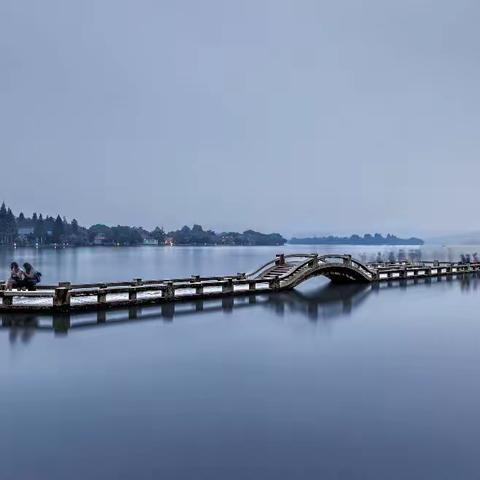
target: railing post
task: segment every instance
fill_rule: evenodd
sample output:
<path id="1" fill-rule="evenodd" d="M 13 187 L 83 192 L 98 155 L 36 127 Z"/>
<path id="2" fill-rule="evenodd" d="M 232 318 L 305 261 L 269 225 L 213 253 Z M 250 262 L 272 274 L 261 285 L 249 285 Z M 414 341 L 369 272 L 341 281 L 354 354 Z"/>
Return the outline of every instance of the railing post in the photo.
<path id="1" fill-rule="evenodd" d="M 5 306 L 12 306 L 13 302 L 13 297 L 11 296 L 4 296 L 2 293 L 2 304 Z"/>
<path id="2" fill-rule="evenodd" d="M 133 301 L 132 302 L 137 300 L 137 292 L 135 287 L 141 285 L 142 283 L 142 279 L 140 278 L 134 278 L 132 283 L 129 289 L 128 296 L 129 294 L 129 301 Z"/>
<path id="3" fill-rule="evenodd" d="M 66 308 L 70 306 L 70 282 L 60 282 L 58 287 L 55 290 L 53 301 L 53 306 L 59 308 Z"/>
<path id="4" fill-rule="evenodd" d="M 314 267 L 315 267 L 318 261 L 318 255 L 319 254 L 316 253 L 312 254 L 313 259 L 308 262 L 308 266 L 313 268 Z"/>
<path id="5" fill-rule="evenodd" d="M 222 285 L 222 293 L 226 294 L 233 293 L 234 289 L 233 282 L 231 278 L 227 278 L 229 279 L 226 279 L 227 284 Z"/>
<path id="6" fill-rule="evenodd" d="M 6 290 L 5 286 L 1 286 L 3 287 L 0 290 L 0 297 L 2 300 L 2 304 L 6 306 L 11 306 L 13 303 L 13 297 L 11 296 L 6 296 Z"/>
<path id="7" fill-rule="evenodd" d="M 344 265 L 351 266 L 352 262 L 352 256 L 350 255 L 345 255 L 343 259 L 343 261 Z"/>
<path id="8" fill-rule="evenodd" d="M 98 291 L 97 298 L 98 303 L 106 303 L 107 295 L 107 288 L 106 284 L 102 284 Z"/>
<path id="9" fill-rule="evenodd" d="M 0 297 L 2 300 L 2 304 L 8 306 L 12 305 L 13 297 L 6 297 L 5 294 L 6 288 L 6 284 L 4 283 L 2 284 L 0 284 Z"/>
<path id="10" fill-rule="evenodd" d="M 129 288 L 129 292 L 128 293 L 129 297 L 129 301 L 131 301 L 132 302 L 137 300 L 137 297 L 136 284 L 131 284 Z"/>
<path id="11" fill-rule="evenodd" d="M 275 278 L 269 281 L 269 285 L 270 289 L 275 291 L 279 289 L 280 287 L 280 283 L 279 278 L 277 275 Z"/>
<path id="12" fill-rule="evenodd" d="M 174 299 L 175 295 L 175 291 L 174 287 L 173 282 L 169 281 L 171 282 L 166 282 L 166 289 L 165 289 L 163 297 L 168 300 L 170 300 Z"/>

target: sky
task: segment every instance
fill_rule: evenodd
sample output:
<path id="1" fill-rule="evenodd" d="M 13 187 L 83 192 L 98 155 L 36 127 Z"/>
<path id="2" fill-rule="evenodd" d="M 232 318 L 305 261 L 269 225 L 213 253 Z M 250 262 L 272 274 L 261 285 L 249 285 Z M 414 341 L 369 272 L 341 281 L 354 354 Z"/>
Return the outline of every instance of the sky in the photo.
<path id="1" fill-rule="evenodd" d="M 195 223 L 217 230 L 242 230 L 278 231 L 286 235 L 341 234 L 376 232 L 409 235 L 430 235 L 478 230 L 480 226 L 480 53 L 480 5 L 479 1 L 367 0 L 331 1 L 291 0 L 78 0 L 1 0 L 0 5 L 0 196 L 15 212 L 61 214 L 85 224 L 100 223 L 172 228 Z"/>

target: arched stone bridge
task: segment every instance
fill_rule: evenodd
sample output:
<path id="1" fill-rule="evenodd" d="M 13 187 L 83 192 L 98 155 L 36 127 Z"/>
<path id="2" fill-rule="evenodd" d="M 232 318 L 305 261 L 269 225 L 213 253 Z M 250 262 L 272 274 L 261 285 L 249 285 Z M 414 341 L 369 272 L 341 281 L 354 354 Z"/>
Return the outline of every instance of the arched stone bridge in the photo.
<path id="1" fill-rule="evenodd" d="M 248 278 L 253 278 L 271 281 L 276 279 L 281 289 L 288 289 L 293 288 L 313 277 L 320 276 L 324 276 L 328 278 L 333 282 L 338 283 L 361 282 L 366 283 L 376 280 L 376 271 L 354 259 L 349 255 L 328 255 L 306 254 L 297 254 L 285 255 L 281 254 L 274 260 L 264 265 L 254 272 L 247 275 Z"/>

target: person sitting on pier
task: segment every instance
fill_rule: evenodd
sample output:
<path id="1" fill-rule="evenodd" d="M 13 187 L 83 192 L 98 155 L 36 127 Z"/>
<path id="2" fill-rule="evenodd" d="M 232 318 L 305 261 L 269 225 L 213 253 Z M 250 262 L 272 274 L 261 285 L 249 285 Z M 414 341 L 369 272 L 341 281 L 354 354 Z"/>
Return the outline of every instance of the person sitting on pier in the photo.
<path id="1" fill-rule="evenodd" d="M 6 283 L 6 288 L 8 289 L 17 288 L 21 288 L 25 277 L 25 275 L 23 271 L 16 262 L 12 262 L 10 266 L 10 270 L 11 272 L 10 277 Z"/>
<path id="2" fill-rule="evenodd" d="M 30 290 L 34 289 L 37 284 L 41 281 L 42 274 L 34 269 L 31 264 L 26 262 L 23 266 L 24 266 L 24 275 L 23 286 Z"/>

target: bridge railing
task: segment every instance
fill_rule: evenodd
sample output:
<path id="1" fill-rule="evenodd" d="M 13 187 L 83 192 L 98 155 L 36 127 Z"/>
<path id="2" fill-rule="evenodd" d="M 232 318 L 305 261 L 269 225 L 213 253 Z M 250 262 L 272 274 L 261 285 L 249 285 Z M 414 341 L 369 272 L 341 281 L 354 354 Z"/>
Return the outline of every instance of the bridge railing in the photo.
<path id="1" fill-rule="evenodd" d="M 344 265 L 347 265 L 360 271 L 364 275 L 368 278 L 372 279 L 375 278 L 375 272 L 368 267 L 368 266 L 357 260 L 350 255 L 344 254 L 345 255 L 333 254 L 322 255 L 322 256 L 318 258 L 326 263 L 340 263 Z M 333 259 L 333 260 L 340 259 L 342 262 L 328 262 Z"/>
<path id="2" fill-rule="evenodd" d="M 314 268 L 318 265 L 318 257 L 315 255 L 310 255 L 302 262 L 301 262 L 293 268 L 293 269 L 278 277 L 279 280 L 285 280 L 294 276 L 300 271 L 306 267 L 306 266 L 311 265 L 313 269 Z"/>
<path id="3" fill-rule="evenodd" d="M 229 294 L 238 294 L 276 289 L 274 285 L 268 280 L 262 279 L 247 279 L 233 276 L 220 279 L 198 281 L 174 282 L 170 281 L 156 284 L 135 283 L 119 285 L 103 284 L 87 284 L 80 288 L 79 286 L 63 285 L 50 289 L 40 289 L 32 291 L 19 290 L 0 290 L 0 303 L 4 309 L 10 309 L 39 310 L 57 308 L 98 308 L 119 305 L 132 305 L 185 298 L 190 299 Z"/>
<path id="4" fill-rule="evenodd" d="M 448 267 L 461 267 L 470 266 L 473 268 L 480 267 L 480 262 L 475 262 L 465 263 L 446 261 L 428 260 L 423 261 L 413 262 L 410 261 L 392 262 L 372 262 L 367 264 L 369 268 L 377 270 L 389 269 L 402 268 L 425 268 Z"/>

